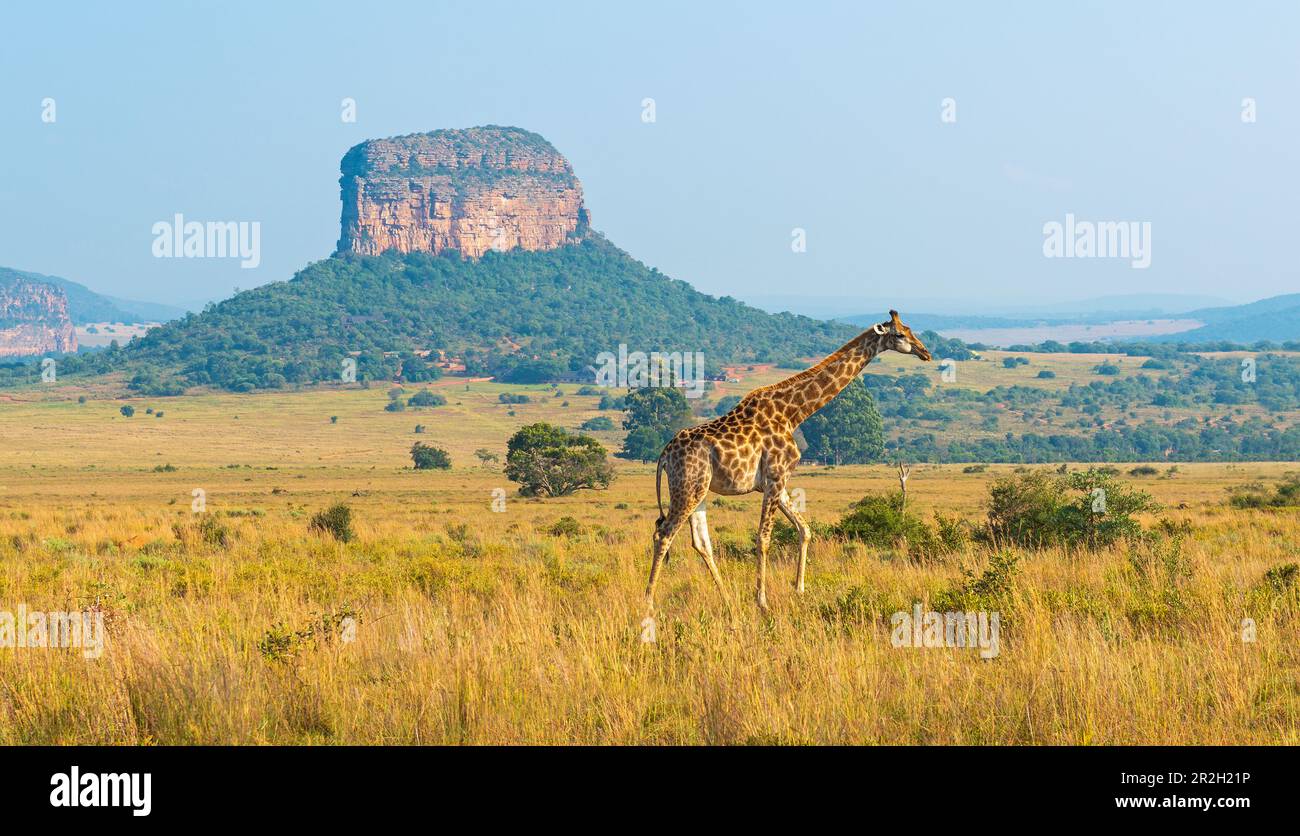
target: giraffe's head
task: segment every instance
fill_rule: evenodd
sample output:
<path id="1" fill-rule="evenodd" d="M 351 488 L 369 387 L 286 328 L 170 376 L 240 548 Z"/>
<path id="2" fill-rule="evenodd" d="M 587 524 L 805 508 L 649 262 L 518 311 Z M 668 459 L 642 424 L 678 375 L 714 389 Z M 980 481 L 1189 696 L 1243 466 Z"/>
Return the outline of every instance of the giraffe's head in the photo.
<path id="1" fill-rule="evenodd" d="M 931 354 L 921 341 L 915 336 L 909 327 L 902 323 L 896 310 L 890 310 L 891 320 L 872 326 L 872 330 L 878 335 L 883 337 L 881 349 L 914 354 L 922 360 L 931 361 Z"/>

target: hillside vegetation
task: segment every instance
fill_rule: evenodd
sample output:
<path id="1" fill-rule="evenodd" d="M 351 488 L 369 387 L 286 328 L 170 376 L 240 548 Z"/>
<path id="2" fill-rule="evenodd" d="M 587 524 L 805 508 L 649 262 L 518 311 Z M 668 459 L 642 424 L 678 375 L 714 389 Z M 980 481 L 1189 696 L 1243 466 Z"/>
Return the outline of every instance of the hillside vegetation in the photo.
<path id="1" fill-rule="evenodd" d="M 702 352 L 709 369 L 730 362 L 779 360 L 828 353 L 857 332 L 853 327 L 786 314 L 772 315 L 727 298 L 712 298 L 641 263 L 599 237 L 551 251 L 493 253 L 476 260 L 420 253 L 367 257 L 345 254 L 311 264 L 291 280 L 244 292 L 201 313 L 158 328 L 129 346 L 119 363 L 183 385 L 210 385 L 236 391 L 278 388 L 288 384 L 339 380 L 341 359 L 357 351 L 357 380 L 393 379 L 400 365 L 406 379 L 428 379 L 409 372 L 424 365 L 411 353 L 429 349 L 464 358 L 468 372 L 526 382 L 588 367 L 601 351 L 617 352 L 621 343 L 631 351 Z"/>

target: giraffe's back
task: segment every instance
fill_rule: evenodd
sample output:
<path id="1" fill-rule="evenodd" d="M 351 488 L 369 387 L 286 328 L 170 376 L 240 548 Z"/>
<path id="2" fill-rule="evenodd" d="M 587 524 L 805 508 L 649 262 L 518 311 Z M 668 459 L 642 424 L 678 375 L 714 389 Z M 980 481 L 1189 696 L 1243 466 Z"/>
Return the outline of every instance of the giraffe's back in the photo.
<path id="1" fill-rule="evenodd" d="M 665 449 L 665 465 L 672 485 L 674 478 L 694 483 L 707 477 L 710 491 L 724 495 L 737 495 L 763 490 L 763 463 L 774 454 L 785 461 L 792 451 L 795 461 L 799 454 L 792 438 L 792 429 L 785 425 L 777 408 L 770 400 L 751 393 L 729 412 L 722 416 L 680 431 Z"/>

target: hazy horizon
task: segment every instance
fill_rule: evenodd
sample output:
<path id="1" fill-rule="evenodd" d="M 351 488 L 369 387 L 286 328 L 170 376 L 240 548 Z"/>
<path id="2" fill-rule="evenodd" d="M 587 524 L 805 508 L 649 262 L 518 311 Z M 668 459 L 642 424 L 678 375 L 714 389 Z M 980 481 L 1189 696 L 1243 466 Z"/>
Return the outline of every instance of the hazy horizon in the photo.
<path id="1" fill-rule="evenodd" d="M 109 295 L 186 306 L 280 279 L 333 252 L 339 233 L 338 162 L 345 150 L 368 138 L 485 124 L 514 125 L 539 132 L 570 160 L 583 184 L 594 227 L 633 256 L 705 292 L 745 299 L 862 299 L 862 314 L 884 300 L 933 300 L 953 310 L 1054 303 L 1135 293 L 1197 295 L 1240 304 L 1297 288 L 1289 251 L 1300 151 L 1291 140 L 1300 122 L 1289 81 L 1297 76 L 1300 12 L 1290 7 L 1225 11 L 1104 3 L 1049 9 L 1026 5 L 1010 9 L 741 5 L 663 5 L 651 13 L 579 3 L 485 13 L 472 4 L 389 4 L 385 19 L 358 20 L 340 3 L 312 12 L 241 4 L 143 5 L 128 9 L 49 5 L 11 10 L 11 43 L 0 59 L 0 101 L 9 152 L 0 159 L 0 265 L 67 278 Z M 261 223 L 261 256 L 254 270 L 225 259 L 155 259 L 150 226 L 177 213 L 193 219 Z M 1044 223 L 1082 220 L 1149 224 L 1150 264 L 1141 270 L 1122 258 L 1044 258 Z M 356 100 L 356 123 L 340 120 L 341 100 Z M 794 230 L 804 230 L 806 252 L 792 252 Z M 655 99 L 655 121 L 642 121 L 645 98 Z M 57 119 L 42 121 L 46 98 L 54 100 Z"/>

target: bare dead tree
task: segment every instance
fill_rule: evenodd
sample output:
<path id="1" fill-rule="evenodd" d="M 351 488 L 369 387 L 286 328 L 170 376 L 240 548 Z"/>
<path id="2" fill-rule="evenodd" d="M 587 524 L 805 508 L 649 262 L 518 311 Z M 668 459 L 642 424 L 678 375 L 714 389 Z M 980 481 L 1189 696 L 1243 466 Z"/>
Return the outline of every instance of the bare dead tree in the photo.
<path id="1" fill-rule="evenodd" d="M 906 504 L 906 499 L 907 481 L 910 476 L 911 470 L 910 464 L 906 464 L 900 461 L 897 464 L 898 477 L 900 485 L 902 499 L 901 502 L 901 510 L 905 510 Z"/>

